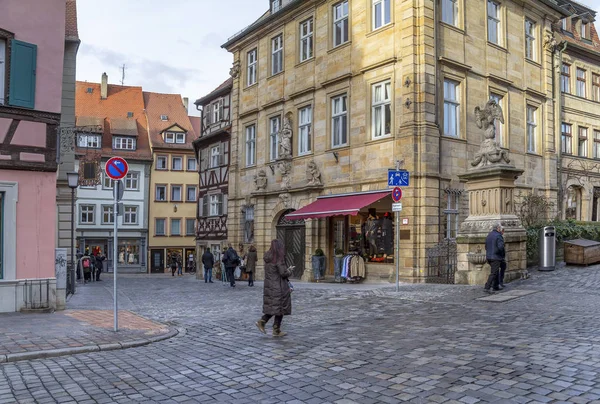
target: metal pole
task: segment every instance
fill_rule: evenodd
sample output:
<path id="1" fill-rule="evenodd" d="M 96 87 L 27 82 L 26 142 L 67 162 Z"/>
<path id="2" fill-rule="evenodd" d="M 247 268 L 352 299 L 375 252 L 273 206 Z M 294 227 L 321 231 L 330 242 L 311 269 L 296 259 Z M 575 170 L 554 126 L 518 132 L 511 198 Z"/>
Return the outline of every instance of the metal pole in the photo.
<path id="1" fill-rule="evenodd" d="M 118 215 L 117 217 L 118 203 L 118 191 L 119 181 L 114 181 L 113 185 L 114 189 L 113 222 L 114 222 L 113 235 L 113 270 L 114 304 L 114 331 L 117 332 L 118 330 L 118 312 L 117 289 L 117 253 L 118 237 L 117 233 L 118 229 L 117 223 Z"/>
<path id="2" fill-rule="evenodd" d="M 396 292 L 399 292 L 399 279 L 400 257 L 400 212 L 395 212 L 395 236 L 396 242 L 395 251 L 396 273 Z"/>
<path id="3" fill-rule="evenodd" d="M 74 229 L 75 202 L 75 188 L 71 188 L 72 192 L 71 199 L 71 206 L 72 210 L 71 221 L 71 254 L 72 254 L 71 258 L 72 262 L 71 273 L 70 285 L 71 293 L 74 294 L 75 292 L 76 268 L 76 264 L 77 260 L 75 252 Z"/>

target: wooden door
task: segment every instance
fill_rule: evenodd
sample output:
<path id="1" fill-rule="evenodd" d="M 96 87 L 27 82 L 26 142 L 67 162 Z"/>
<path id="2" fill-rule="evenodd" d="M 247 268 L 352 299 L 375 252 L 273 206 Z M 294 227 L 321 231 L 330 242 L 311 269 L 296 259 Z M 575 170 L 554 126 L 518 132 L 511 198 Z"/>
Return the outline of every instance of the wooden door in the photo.
<path id="1" fill-rule="evenodd" d="M 151 252 L 151 273 L 164 273 L 165 271 L 164 249 L 152 249 Z"/>

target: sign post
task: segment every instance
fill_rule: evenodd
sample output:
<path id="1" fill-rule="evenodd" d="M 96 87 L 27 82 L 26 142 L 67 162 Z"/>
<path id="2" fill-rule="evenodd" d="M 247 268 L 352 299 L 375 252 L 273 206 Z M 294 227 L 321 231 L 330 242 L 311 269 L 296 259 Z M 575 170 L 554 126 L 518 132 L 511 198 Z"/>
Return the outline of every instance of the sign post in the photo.
<path id="1" fill-rule="evenodd" d="M 118 309 L 117 286 L 117 259 L 118 237 L 118 218 L 117 214 L 118 208 L 118 202 L 122 199 L 124 190 L 124 183 L 120 180 L 128 174 L 128 164 L 123 158 L 117 157 L 113 157 L 106 162 L 105 171 L 108 177 L 114 180 L 113 187 L 113 195 L 114 199 L 113 212 L 113 221 L 114 225 L 113 232 L 113 278 L 114 298 L 114 331 L 118 332 Z"/>
<path id="2" fill-rule="evenodd" d="M 402 197 L 402 190 L 400 187 L 405 186 L 409 186 L 410 178 L 410 174 L 408 171 L 399 169 L 400 164 L 397 164 L 396 170 L 390 169 L 388 171 L 388 186 L 393 187 L 392 196 L 394 203 L 392 205 L 392 210 L 395 214 L 395 255 L 394 255 L 396 267 L 396 292 L 399 292 L 399 280 L 400 258 L 400 213 L 402 210 L 402 204 L 400 201 Z"/>

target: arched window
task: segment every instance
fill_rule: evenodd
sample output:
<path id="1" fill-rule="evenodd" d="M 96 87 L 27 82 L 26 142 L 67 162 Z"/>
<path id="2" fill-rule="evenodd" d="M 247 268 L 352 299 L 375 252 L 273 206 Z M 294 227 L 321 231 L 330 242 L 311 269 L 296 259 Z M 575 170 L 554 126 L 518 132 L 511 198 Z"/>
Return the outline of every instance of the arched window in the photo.
<path id="1" fill-rule="evenodd" d="M 569 186 L 567 194 L 566 213 L 565 215 L 566 219 L 581 220 L 581 188 L 576 186 Z"/>

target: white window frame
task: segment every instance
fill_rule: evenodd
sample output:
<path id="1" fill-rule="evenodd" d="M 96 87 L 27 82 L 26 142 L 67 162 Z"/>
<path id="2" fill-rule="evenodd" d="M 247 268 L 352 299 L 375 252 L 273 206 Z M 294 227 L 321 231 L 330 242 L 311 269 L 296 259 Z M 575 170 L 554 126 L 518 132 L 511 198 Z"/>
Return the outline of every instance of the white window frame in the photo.
<path id="1" fill-rule="evenodd" d="M 186 218 L 185 221 L 185 235 L 188 236 L 194 236 L 196 233 L 196 219 L 190 218 Z M 192 224 L 191 229 L 193 230 L 190 232 L 188 231 L 189 229 L 188 225 L 191 221 Z"/>
<path id="2" fill-rule="evenodd" d="M 345 93 L 331 98 L 331 134 L 332 148 L 342 147 L 348 145 L 348 97 L 347 93 Z"/>
<path id="3" fill-rule="evenodd" d="M 186 165 L 187 171 L 197 171 L 197 162 L 196 158 L 192 157 L 188 157 L 187 160 Z M 194 167 L 190 168 L 190 163 L 193 162 L 193 166 Z"/>
<path id="4" fill-rule="evenodd" d="M 101 136 L 99 135 L 85 134 L 79 134 L 78 137 L 78 147 L 83 148 L 93 148 L 97 149 L 101 148 Z M 2 94 L 1 91 L 0 94 Z M 1 48 L 0 51 L 1 53 Z"/>
<path id="5" fill-rule="evenodd" d="M 175 133 L 173 132 L 166 132 L 165 135 L 165 143 L 174 144 L 175 142 Z"/>
<path id="6" fill-rule="evenodd" d="M 135 191 L 139 190 L 139 181 L 140 173 L 135 171 L 131 171 L 130 170 L 124 179 L 125 186 L 125 190 L 135 190 Z"/>
<path id="7" fill-rule="evenodd" d="M 195 186 L 187 185 L 186 188 L 186 201 L 191 202 L 197 202 L 197 187 Z M 194 192 L 193 194 L 193 198 L 189 198 L 190 194 L 190 190 L 192 190 L 192 188 Z"/>
<path id="8" fill-rule="evenodd" d="M 561 153 L 566 154 L 572 154 L 572 125 L 564 122 L 561 125 Z"/>
<path id="9" fill-rule="evenodd" d="M 372 26 L 373 31 L 377 30 L 390 24 L 391 22 L 391 0 L 372 0 Z M 378 22 L 378 17 L 381 19 Z M 380 16 L 377 14 L 380 13 Z"/>
<path id="10" fill-rule="evenodd" d="M 174 171 L 183 171 L 183 157 L 177 156 L 179 157 L 175 157 L 175 156 L 171 158 L 171 170 Z M 178 161 L 180 162 L 180 167 L 179 169 L 175 168 L 177 160 Z"/>
<path id="11" fill-rule="evenodd" d="M 312 17 L 300 23 L 300 62 L 303 62 L 312 58 L 314 50 L 313 41 L 313 31 L 314 21 Z"/>
<path id="12" fill-rule="evenodd" d="M 157 170 L 168 170 L 168 157 L 166 156 L 157 156 Z M 159 164 L 162 160 L 164 163 L 164 164 L 161 168 Z"/>
<path id="13" fill-rule="evenodd" d="M 247 52 L 247 85 L 248 87 L 256 84 L 257 80 L 257 47 Z"/>
<path id="14" fill-rule="evenodd" d="M 459 203 L 460 193 L 451 191 L 446 193 L 447 207 L 444 211 L 446 215 L 446 239 L 455 239 L 458 233 L 459 220 Z"/>
<path id="15" fill-rule="evenodd" d="M 298 114 L 298 122 L 299 126 L 298 135 L 298 155 L 303 155 L 310 154 L 312 150 L 312 104 L 299 109 Z"/>
<path id="16" fill-rule="evenodd" d="M 458 0 L 442 0 L 442 15 L 441 13 L 442 22 L 453 26 L 458 27 Z"/>
<path id="17" fill-rule="evenodd" d="M 223 194 L 210 194 L 208 203 L 209 209 L 209 216 L 221 216 L 222 214 Z"/>
<path id="18" fill-rule="evenodd" d="M 598 159 L 600 159 L 600 130 L 593 130 L 593 158 Z"/>
<path id="19" fill-rule="evenodd" d="M 173 236 L 181 236 L 181 218 L 171 218 L 170 221 L 170 235 Z M 178 228 L 177 232 L 173 232 L 175 222 L 178 222 Z"/>
<path id="20" fill-rule="evenodd" d="M 132 137 L 127 137 L 115 136 L 113 139 L 113 149 L 118 150 L 136 150 L 136 139 Z"/>
<path id="21" fill-rule="evenodd" d="M 600 102 L 600 74 L 592 73 L 591 77 L 592 85 L 592 99 L 597 102 Z"/>
<path id="22" fill-rule="evenodd" d="M 580 24 L 580 35 L 582 39 L 590 39 L 588 33 L 588 24 L 582 21 Z"/>
<path id="23" fill-rule="evenodd" d="M 282 0 L 271 0 L 271 13 L 274 13 L 278 11 L 282 8 Z"/>
<path id="24" fill-rule="evenodd" d="M 349 7 L 348 0 L 345 0 L 340 2 L 333 5 L 333 14 L 332 35 L 333 47 L 337 47 L 349 42 Z M 336 29 L 339 25 L 340 29 L 340 34 L 338 38 Z"/>
<path id="25" fill-rule="evenodd" d="M 532 105 L 526 105 L 526 121 L 527 129 L 526 127 L 527 143 L 527 153 L 537 153 L 537 118 L 538 108 Z"/>
<path id="26" fill-rule="evenodd" d="M 584 98 L 586 97 L 587 75 L 587 71 L 584 69 L 577 67 L 576 70 L 576 96 Z M 579 72 L 583 72 L 583 80 L 580 80 Z"/>
<path id="27" fill-rule="evenodd" d="M 505 137 L 504 128 L 505 130 L 505 125 L 498 120 L 495 121 L 496 131 L 496 140 L 498 144 L 502 147 L 507 147 L 507 143 Z M 490 92 L 490 100 L 494 100 L 501 108 L 505 115 L 504 102 L 503 104 L 504 96 L 496 93 Z"/>
<path id="28" fill-rule="evenodd" d="M 448 79 L 444 79 L 444 136 L 455 138 L 460 138 L 461 134 L 460 103 L 461 99 L 460 94 L 460 83 L 454 80 Z M 450 118 L 454 118 L 451 122 Z"/>
<path id="29" fill-rule="evenodd" d="M 183 202 L 183 194 L 182 196 L 183 189 L 182 185 L 171 185 L 170 200 L 172 202 Z M 175 196 L 175 190 L 178 189 L 179 191 L 179 199 L 177 199 L 173 196 Z"/>
<path id="30" fill-rule="evenodd" d="M 0 105 L 4 105 L 6 103 L 4 98 L 5 96 L 5 91 L 6 69 L 6 56 L 7 42 L 5 38 L 0 38 Z"/>
<path id="31" fill-rule="evenodd" d="M 588 155 L 588 149 L 589 129 L 586 127 L 578 127 L 578 156 L 581 157 L 587 157 Z"/>
<path id="32" fill-rule="evenodd" d="M 564 93 L 570 94 L 571 92 L 571 86 L 570 88 L 571 80 L 571 65 L 565 64 L 563 64 L 561 70 L 561 78 L 560 76 L 561 84 L 560 82 L 561 87 L 561 91 Z"/>
<path id="33" fill-rule="evenodd" d="M 101 224 L 104 225 L 114 224 L 114 212 L 113 205 L 101 205 L 102 210 L 101 215 Z"/>
<path id="34" fill-rule="evenodd" d="M 392 121 L 392 95 L 391 80 L 387 80 L 372 85 L 371 98 L 371 129 L 372 139 L 378 139 L 389 136 L 391 135 Z M 386 129 L 386 123 L 389 118 L 389 133 Z M 378 115 L 380 118 L 379 122 L 375 122 Z M 384 97 L 379 98 L 380 94 Z"/>
<path id="35" fill-rule="evenodd" d="M 83 225 L 90 224 L 95 224 L 95 210 L 96 206 L 94 205 L 86 204 L 83 204 L 79 205 L 79 223 Z M 83 215 L 85 214 L 87 215 L 87 219 L 90 219 L 89 218 L 91 214 L 91 220 L 87 220 L 83 221 Z"/>
<path id="36" fill-rule="evenodd" d="M 536 31 L 537 27 L 536 23 L 532 20 L 526 17 L 524 25 L 525 35 L 525 57 L 535 62 L 537 58 L 536 41 Z"/>
<path id="37" fill-rule="evenodd" d="M 269 155 L 270 161 L 274 161 L 278 159 L 279 155 L 279 132 L 281 129 L 281 116 L 280 115 L 269 118 Z"/>
<path id="38" fill-rule="evenodd" d="M 185 144 L 185 139 L 186 133 L 182 132 L 176 132 L 175 135 L 175 143 L 178 144 Z"/>
<path id="39" fill-rule="evenodd" d="M 103 180 L 102 187 L 103 189 L 112 190 L 114 186 L 114 180 L 113 180 L 104 172 L 103 174 L 102 172 Z"/>
<path id="40" fill-rule="evenodd" d="M 220 122 L 222 117 L 221 114 L 221 109 L 223 104 L 223 100 L 219 99 L 211 104 L 210 108 L 211 108 L 212 115 L 212 119 L 211 123 L 218 123 Z"/>
<path id="41" fill-rule="evenodd" d="M 283 70 L 283 35 L 281 34 L 271 39 L 271 75 L 275 75 L 281 73 Z"/>
<path id="42" fill-rule="evenodd" d="M 155 235 L 160 236 L 165 236 L 166 234 L 166 226 L 167 222 L 165 218 L 155 218 Z M 162 224 L 162 232 L 159 232 L 158 230 L 159 228 L 158 223 L 161 222 Z"/>
<path id="43" fill-rule="evenodd" d="M 209 168 L 216 168 L 220 166 L 221 157 L 220 156 L 220 147 L 221 146 L 218 145 L 211 147 L 210 163 Z"/>
<path id="44" fill-rule="evenodd" d="M 168 201 L 168 190 L 166 185 L 155 185 L 155 201 L 162 201 L 160 202 L 166 201 L 164 202 Z M 164 198 L 165 199 L 160 199 L 158 198 L 159 194 L 158 195 L 159 188 L 162 189 L 163 189 L 164 193 L 163 192 Z"/>
<path id="45" fill-rule="evenodd" d="M 138 206 L 134 205 L 130 205 L 128 206 L 124 206 L 123 219 L 123 224 L 135 225 L 138 224 Z"/>
<path id="46" fill-rule="evenodd" d="M 245 130 L 246 136 L 245 148 L 246 162 L 246 167 L 254 166 L 256 163 L 256 125 L 252 124 L 253 125 L 246 126 Z"/>
<path id="47" fill-rule="evenodd" d="M 487 0 L 487 38 L 488 42 L 501 46 L 502 45 L 501 26 L 502 28 L 501 19 L 501 7 L 500 3 L 492 0 Z M 491 37 L 495 34 L 495 38 Z"/>

